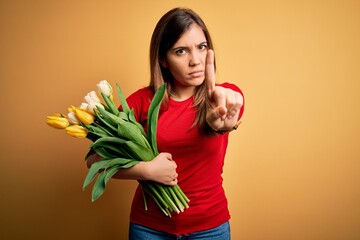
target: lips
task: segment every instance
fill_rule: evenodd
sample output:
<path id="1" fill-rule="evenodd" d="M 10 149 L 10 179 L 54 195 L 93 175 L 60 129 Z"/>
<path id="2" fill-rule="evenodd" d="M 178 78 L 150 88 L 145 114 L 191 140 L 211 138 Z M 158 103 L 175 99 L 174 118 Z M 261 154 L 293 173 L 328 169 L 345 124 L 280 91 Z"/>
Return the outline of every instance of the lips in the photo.
<path id="1" fill-rule="evenodd" d="M 197 70 L 199 71 L 194 71 L 189 73 L 190 76 L 195 78 L 200 77 L 204 76 L 203 75 L 203 71 L 201 70 Z"/>

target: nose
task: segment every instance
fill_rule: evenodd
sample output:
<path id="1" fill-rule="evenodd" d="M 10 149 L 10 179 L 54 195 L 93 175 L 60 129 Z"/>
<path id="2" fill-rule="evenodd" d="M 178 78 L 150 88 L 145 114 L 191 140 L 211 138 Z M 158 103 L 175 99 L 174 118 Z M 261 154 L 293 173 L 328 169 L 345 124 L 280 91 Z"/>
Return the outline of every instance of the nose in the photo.
<path id="1" fill-rule="evenodd" d="M 193 51 L 190 55 L 189 64 L 189 66 L 196 66 L 200 64 L 200 55 L 197 51 Z"/>

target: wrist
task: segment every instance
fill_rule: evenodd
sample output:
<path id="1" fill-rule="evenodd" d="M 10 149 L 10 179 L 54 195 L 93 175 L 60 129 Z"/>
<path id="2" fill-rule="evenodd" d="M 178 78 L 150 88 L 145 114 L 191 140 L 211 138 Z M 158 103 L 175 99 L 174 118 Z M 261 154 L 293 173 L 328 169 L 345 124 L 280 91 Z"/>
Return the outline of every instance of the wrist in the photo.
<path id="1" fill-rule="evenodd" d="M 223 135 L 222 134 L 228 133 L 237 129 L 241 122 L 241 120 L 240 120 L 230 129 L 218 129 L 212 128 L 215 133 Z"/>
<path id="2" fill-rule="evenodd" d="M 141 161 L 136 165 L 136 166 L 138 170 L 138 175 L 137 173 L 138 177 L 138 180 L 147 180 L 147 162 Z"/>

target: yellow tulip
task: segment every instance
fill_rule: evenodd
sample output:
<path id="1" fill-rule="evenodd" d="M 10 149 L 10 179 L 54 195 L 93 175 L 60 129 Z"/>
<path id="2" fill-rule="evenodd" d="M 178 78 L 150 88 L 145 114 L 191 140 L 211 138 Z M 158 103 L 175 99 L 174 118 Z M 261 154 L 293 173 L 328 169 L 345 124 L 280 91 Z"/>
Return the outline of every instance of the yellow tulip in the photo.
<path id="1" fill-rule="evenodd" d="M 86 125 L 92 124 L 94 121 L 94 115 L 93 115 L 85 110 L 83 109 L 73 107 L 73 108 L 75 112 L 76 116 L 80 121 L 81 122 Z"/>
<path id="2" fill-rule="evenodd" d="M 48 125 L 54 128 L 61 129 L 65 129 L 68 125 L 69 127 L 69 121 L 64 117 L 60 114 L 53 114 L 55 115 L 47 116 L 47 121 L 46 121 Z"/>
<path id="3" fill-rule="evenodd" d="M 87 135 L 87 130 L 83 127 L 79 125 L 71 125 L 67 127 L 66 128 L 66 132 L 71 136 L 78 138 L 85 138 Z"/>

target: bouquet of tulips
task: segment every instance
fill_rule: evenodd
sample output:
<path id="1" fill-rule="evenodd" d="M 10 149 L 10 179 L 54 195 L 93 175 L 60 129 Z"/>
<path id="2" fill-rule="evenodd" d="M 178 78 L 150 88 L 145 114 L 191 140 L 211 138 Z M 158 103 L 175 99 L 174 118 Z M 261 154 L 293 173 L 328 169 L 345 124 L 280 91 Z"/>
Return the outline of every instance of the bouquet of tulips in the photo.
<path id="1" fill-rule="evenodd" d="M 134 115 L 133 109 L 130 109 L 122 92 L 118 84 L 116 85 L 121 107 L 120 111 L 113 102 L 113 91 L 111 85 L 105 80 L 97 84 L 98 92 L 102 95 L 103 103 L 100 99 L 95 91 L 92 91 L 85 96 L 86 103 L 82 103 L 79 107 L 72 106 L 68 108 L 68 113 L 66 116 L 62 114 L 55 114 L 47 117 L 47 124 L 54 128 L 65 129 L 68 134 L 74 137 L 81 138 L 87 138 L 92 141 L 91 148 L 85 159 L 95 152 L 104 159 L 92 164 L 85 178 L 83 186 L 83 191 L 92 182 L 96 179 L 92 191 L 92 201 L 96 200 L 104 193 L 106 185 L 112 177 L 119 169 L 132 167 L 141 161 L 150 161 L 159 154 L 156 141 L 156 131 L 159 111 L 162 99 L 166 89 L 166 84 L 162 85 L 156 92 L 148 110 L 148 131 L 146 133 L 142 125 L 137 122 Z M 150 181 L 139 180 L 143 192 L 145 207 L 147 211 L 147 204 L 146 195 L 150 196 L 165 215 L 171 217 L 171 212 L 183 212 L 188 206 L 189 200 L 178 185 L 174 186 L 168 186 L 156 182 Z"/>

